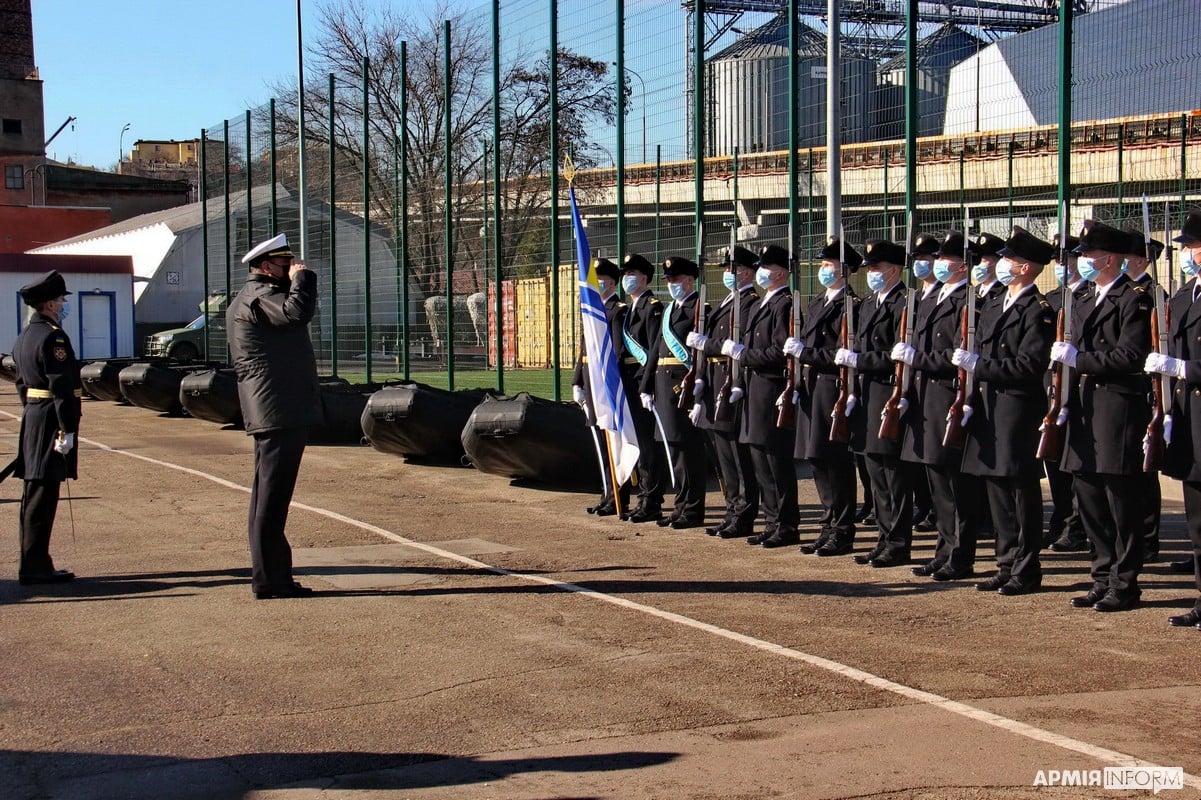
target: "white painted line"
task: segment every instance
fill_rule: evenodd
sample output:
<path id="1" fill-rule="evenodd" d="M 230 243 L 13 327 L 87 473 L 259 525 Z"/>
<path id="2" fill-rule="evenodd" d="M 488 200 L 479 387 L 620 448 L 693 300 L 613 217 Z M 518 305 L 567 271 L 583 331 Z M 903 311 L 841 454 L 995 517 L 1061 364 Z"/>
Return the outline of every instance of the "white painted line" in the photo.
<path id="1" fill-rule="evenodd" d="M 293 501 L 292 507 L 347 524 L 438 557 L 497 574 L 547 586 L 646 614 L 773 654 L 805 663 L 866 685 L 942 709 L 948 712 L 1033 740 L 1056 746 L 1116 766 L 1154 767 L 1162 765 L 1055 733 L 932 693 L 906 686 L 844 664 L 723 628 L 688 617 L 556 579 L 510 571 L 426 544 L 408 539 L 384 528 L 346 516 L 337 512 Z M 79 439 L 101 450 L 125 456 L 208 480 L 227 488 L 249 493 L 250 489 L 202 471 L 142 455 L 117 449 L 89 439 Z M 1185 772 L 1184 783 L 1194 788 L 1201 788 L 1201 778 Z"/>

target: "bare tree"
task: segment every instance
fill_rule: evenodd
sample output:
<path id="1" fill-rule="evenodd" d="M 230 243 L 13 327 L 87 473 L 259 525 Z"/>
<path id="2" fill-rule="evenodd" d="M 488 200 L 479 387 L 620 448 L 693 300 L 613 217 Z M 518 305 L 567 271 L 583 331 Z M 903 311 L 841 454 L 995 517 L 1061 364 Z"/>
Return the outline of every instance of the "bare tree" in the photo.
<path id="1" fill-rule="evenodd" d="M 421 17 L 400 14 L 389 7 L 367 9 L 361 0 L 330 0 L 319 6 L 318 31 L 305 62 L 311 71 L 335 75 L 334 128 L 330 149 L 328 80 L 306 84 L 306 138 L 315 145 L 309 157 L 310 169 L 324 170 L 323 158 L 334 158 L 341 177 L 334 196 L 339 205 L 361 206 L 360 176 L 365 161 L 369 169 L 370 215 L 379 223 L 391 219 L 396 181 L 396 151 L 402 142 L 407 149 L 410 226 L 408 243 L 414 278 L 426 293 L 443 290 L 446 151 L 443 20 L 451 20 L 450 96 L 451 110 L 451 217 L 457 222 L 455 264 L 478 265 L 491 258 L 477 232 L 484 223 L 482 210 L 492 199 L 484 197 L 484 149 L 492 139 L 492 62 L 490 25 L 476 17 L 453 13 L 447 0 L 430 5 Z M 502 181 L 501 234 L 505 268 L 523 262 L 548 264 L 545 242 L 549 237 L 547 175 L 550 169 L 549 68 L 545 51 L 539 59 L 527 52 L 503 52 L 500 143 L 490 153 L 500 153 Z M 601 150 L 587 136 L 588 129 L 613 122 L 616 103 L 604 81 L 608 64 L 562 50 L 559 55 L 559 115 L 561 152 L 571 150 L 580 166 L 594 165 Z M 295 86 L 275 86 L 281 100 L 276 122 L 283 137 L 295 137 Z M 401 42 L 407 42 L 408 115 L 401 121 Z M 364 58 L 367 63 L 368 119 L 363 119 Z M 363 125 L 367 124 L 367 147 L 364 153 Z"/>

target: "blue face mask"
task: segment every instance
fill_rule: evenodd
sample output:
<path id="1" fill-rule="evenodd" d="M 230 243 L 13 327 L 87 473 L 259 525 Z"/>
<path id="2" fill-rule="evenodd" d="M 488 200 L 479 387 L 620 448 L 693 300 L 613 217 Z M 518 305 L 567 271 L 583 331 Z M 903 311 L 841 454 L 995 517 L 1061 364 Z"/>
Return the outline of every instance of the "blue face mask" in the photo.
<path id="1" fill-rule="evenodd" d="M 824 266 L 819 269 L 818 279 L 822 286 L 828 288 L 834 285 L 837 281 L 839 276 L 834 267 Z"/>
<path id="2" fill-rule="evenodd" d="M 983 283 L 989 279 L 989 267 L 986 263 L 982 262 L 972 267 L 971 273 L 973 282 L 978 283 Z"/>
<path id="3" fill-rule="evenodd" d="M 686 295 L 685 286 L 681 283 L 668 283 L 668 289 L 669 293 L 673 300 L 677 302 L 683 300 Z"/>
<path id="4" fill-rule="evenodd" d="M 639 276 L 635 275 L 623 275 L 621 283 L 624 291 L 628 294 L 633 294 L 639 290 Z"/>
<path id="5" fill-rule="evenodd" d="M 1081 277 L 1085 280 L 1094 283 L 1100 271 L 1096 266 L 1094 257 L 1080 256 L 1077 263 L 1078 271 Z"/>
<path id="6" fill-rule="evenodd" d="M 867 285 L 870 290 L 874 292 L 881 292 L 885 287 L 887 282 L 882 273 L 870 270 L 867 274 Z"/>
<path id="7" fill-rule="evenodd" d="M 916 279 L 924 281 L 932 274 L 932 270 L 933 264 L 931 260 L 924 259 L 914 261 L 913 268 L 913 274 Z"/>
<path id="8" fill-rule="evenodd" d="M 1129 272 L 1129 264 L 1127 260 L 1123 260 L 1122 264 L 1120 268 L 1120 272 L 1124 274 Z"/>
<path id="9" fill-rule="evenodd" d="M 1002 285 L 1007 286 L 1011 284 L 1015 278 L 1012 272 L 1013 263 L 1008 259 L 1001 259 L 995 267 L 995 274 L 997 279 Z"/>
<path id="10" fill-rule="evenodd" d="M 1068 275 L 1067 266 L 1064 264 L 1057 263 L 1054 269 L 1055 275 L 1060 286 L 1063 286 L 1067 281 Z"/>
<path id="11" fill-rule="evenodd" d="M 771 281 L 771 273 L 769 269 L 765 267 L 760 267 L 756 270 L 755 281 L 761 288 L 767 288 Z"/>
<path id="12" fill-rule="evenodd" d="M 950 261 L 946 259 L 937 259 L 933 265 L 933 272 L 937 281 L 945 283 L 952 279 L 953 275 Z"/>
<path id="13" fill-rule="evenodd" d="M 69 301 L 64 300 L 62 304 L 61 310 L 59 316 L 59 320 L 60 322 L 65 319 L 69 316 L 70 308 Z"/>
<path id="14" fill-rule="evenodd" d="M 723 284 L 727 290 L 734 290 L 736 283 L 736 275 L 732 272 L 724 272 L 722 278 Z"/>
<path id="15" fill-rule="evenodd" d="M 1180 262 L 1180 266 L 1182 273 L 1190 278 L 1197 276 L 1199 270 L 1198 266 L 1193 259 L 1191 250 L 1186 249 L 1181 251 Z"/>

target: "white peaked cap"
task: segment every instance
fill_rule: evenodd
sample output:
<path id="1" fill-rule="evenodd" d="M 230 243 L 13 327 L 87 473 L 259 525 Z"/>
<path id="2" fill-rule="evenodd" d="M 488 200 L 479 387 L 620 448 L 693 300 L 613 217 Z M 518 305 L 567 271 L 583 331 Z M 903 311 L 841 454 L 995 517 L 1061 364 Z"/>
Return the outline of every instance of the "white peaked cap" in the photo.
<path id="1" fill-rule="evenodd" d="M 285 256 L 292 257 L 294 253 L 289 249 L 285 233 L 280 234 L 257 245 L 248 252 L 242 259 L 242 263 L 250 263 L 257 259 L 274 256 Z"/>

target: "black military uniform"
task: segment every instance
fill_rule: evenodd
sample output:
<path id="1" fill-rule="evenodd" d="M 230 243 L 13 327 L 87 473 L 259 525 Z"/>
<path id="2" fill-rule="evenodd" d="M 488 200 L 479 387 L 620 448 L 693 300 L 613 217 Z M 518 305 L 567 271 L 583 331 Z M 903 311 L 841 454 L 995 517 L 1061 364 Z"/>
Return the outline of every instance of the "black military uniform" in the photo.
<path id="1" fill-rule="evenodd" d="M 752 311 L 742 340 L 745 350 L 740 354 L 747 388 L 739 441 L 750 446 L 755 475 L 760 487 L 761 501 L 766 527 L 759 535 L 748 538 L 748 542 L 771 548 L 799 543 L 797 528 L 799 521 L 796 471 L 792 456 L 794 432 L 777 427 L 778 412 L 777 403 L 786 387 L 784 343 L 788 336 L 792 312 L 792 294 L 784 287 L 765 295 Z M 776 245 L 765 245 L 760 249 L 758 265 L 791 268 L 791 260 L 786 250 Z"/>
<path id="2" fill-rule="evenodd" d="M 258 599 L 306 596 L 313 591 L 293 581 L 291 549 L 284 532 L 289 508 L 310 428 L 322 424 L 323 418 L 315 357 L 307 326 L 317 309 L 317 282 L 315 272 L 302 268 L 289 279 L 288 270 L 279 261 L 291 263 L 292 257 L 284 233 L 253 248 L 242 260 L 253 269 L 269 269 L 272 275 L 252 272 L 226 311 L 230 355 L 238 380 L 238 392 L 246 433 L 254 437 L 255 473 L 249 505 L 248 526 L 252 565 L 251 587 Z M 283 277 L 274 274 L 275 269 L 283 271 Z"/>
<path id="3" fill-rule="evenodd" d="M 915 325 L 926 325 L 928 316 L 935 310 L 939 283 L 933 276 L 933 262 L 941 244 L 939 237 L 926 233 L 919 233 L 915 238 L 912 250 L 912 268 L 915 280 L 915 289 L 918 293 L 915 299 Z M 937 531 L 937 507 L 932 497 L 932 487 L 924 470 L 918 470 L 913 479 L 913 531 Z M 919 262 L 924 265 L 926 275 L 919 274 Z M 905 418 L 903 423 L 907 425 L 913 420 Z"/>
<path id="4" fill-rule="evenodd" d="M 678 301 L 673 300 L 663 311 L 660 333 L 651 349 L 642 380 L 641 393 L 651 395 L 663 429 L 655 433 L 661 443 L 665 438 L 672 448 L 677 486 L 673 512 L 659 524 L 677 529 L 700 527 L 704 520 L 708 460 L 705 448 L 705 433 L 692 424 L 687 411 L 679 409 L 679 397 L 685 375 L 691 367 L 694 354 L 685 345 L 688 334 L 696 330 L 698 292 L 694 291 Z M 693 262 L 683 257 L 668 257 L 663 264 L 663 278 L 679 276 L 699 277 L 699 267 Z"/>
<path id="5" fill-rule="evenodd" d="M 575 367 L 572 380 L 573 387 L 580 387 L 584 399 L 583 408 L 588 426 L 592 427 L 601 445 L 601 453 L 606 452 L 604 441 L 605 432 L 598 429 L 594 406 L 586 343 L 581 342 L 581 349 Z M 627 307 L 620 299 L 616 290 L 603 301 L 616 359 L 619 363 L 624 354 L 621 334 L 624 317 Z M 611 478 L 606 477 L 604 484 L 605 489 L 600 500 L 594 505 L 586 508 L 587 513 L 603 516 L 609 516 L 617 513 Z M 595 266 L 597 277 L 609 277 L 619 284 L 622 272 L 612 261 L 598 257 Z M 628 483 L 620 488 L 621 507 L 627 509 L 629 488 Z"/>
<path id="6" fill-rule="evenodd" d="M 728 381 L 734 377 L 730 359 L 720 354 L 722 342 L 731 337 L 735 291 L 739 302 L 740 325 L 745 326 L 758 299 L 753 284 L 749 283 L 732 291 L 707 318 L 705 352 L 707 360 L 703 390 L 697 399 L 704 404 L 705 413 L 696 425 L 707 432 L 724 486 L 725 510 L 721 522 L 706 529 L 707 533 L 725 538 L 749 537 L 759 510 L 760 491 L 754 473 L 749 446 L 739 443 L 738 437 L 744 405 L 741 399 L 729 400 L 736 387 L 731 387 L 725 398 L 728 408 L 722 419 L 714 419 L 717 412 L 716 397 Z M 727 274 L 736 276 L 735 265 L 753 268 L 758 256 L 741 246 L 735 246 L 727 265 Z M 738 393 L 745 393 L 739 386 Z"/>
<path id="7" fill-rule="evenodd" d="M 999 237 L 986 232 L 978 233 L 972 243 L 972 251 L 981 262 L 987 259 L 995 263 L 999 258 L 999 251 L 1003 249 L 1006 241 Z M 973 281 L 977 284 L 976 289 L 978 298 L 984 301 L 1000 296 L 1006 292 L 1006 287 L 993 278 L 988 282 L 978 281 L 977 276 L 973 275 Z"/>
<path id="8" fill-rule="evenodd" d="M 656 443 L 655 422 L 652 414 L 643 407 L 639 397 L 650 354 L 659 338 L 663 306 L 648 287 L 641 295 L 628 301 L 621 334 L 623 355 L 620 361 L 620 372 L 635 429 L 639 450 L 637 473 L 637 506 L 622 517 L 632 522 L 641 523 L 660 520 L 662 512 L 667 465 L 662 446 Z M 648 278 L 654 277 L 654 266 L 639 254 L 627 254 L 622 265 L 623 273 L 640 272 Z"/>
<path id="9" fill-rule="evenodd" d="M 977 395 L 969 401 L 974 413 L 968 422 L 962 472 L 982 477 L 995 533 L 997 575 L 977 585 L 976 589 L 1010 595 L 1035 591 L 1041 586 L 1042 500 L 1036 452 L 1045 404 L 1042 381 L 1048 365 L 1049 349 L 1054 331 L 1054 317 L 1044 297 L 1031 283 L 1011 299 L 1007 291 L 986 301 L 980 312 L 977 327 L 978 361 L 973 371 L 978 384 Z M 1044 267 L 1054 255 L 1054 247 L 1016 226 L 1003 251 Z"/>
<path id="10" fill-rule="evenodd" d="M 1140 594 L 1137 579 L 1142 567 L 1144 519 L 1142 491 L 1142 439 L 1150 418 L 1149 380 L 1142 370 L 1151 348 L 1149 322 L 1152 303 L 1148 294 L 1120 272 L 1101 296 L 1101 287 L 1095 286 L 1073 315 L 1072 344 L 1078 352 L 1074 366 L 1080 380 L 1071 386 L 1063 468 L 1072 471 L 1084 528 L 1095 551 L 1092 566 L 1093 587 L 1086 596 L 1073 598 L 1073 605 L 1104 611 L 1126 610 L 1137 604 Z M 1127 250 L 1126 236 L 1120 231 L 1095 221 L 1087 221 L 1077 252 L 1103 252 L 1120 258 Z"/>
<path id="11" fill-rule="evenodd" d="M 1088 550 L 1088 542 L 1081 522 L 1071 473 L 1061 469 L 1059 458 L 1043 461 L 1052 502 L 1052 508 L 1044 543 L 1052 550 L 1058 552 L 1074 552 Z M 1078 279 L 1075 284 L 1067 286 L 1073 297 L 1073 309 L 1079 308 L 1088 293 L 1090 284 Z M 1058 317 L 1064 306 L 1063 288 L 1048 292 L 1046 298 L 1054 314 Z M 1079 239 L 1070 235 L 1066 237 L 1065 249 L 1073 260 L 1077 256 L 1070 252 L 1079 245 Z M 1044 380 L 1044 389 L 1049 392 L 1054 369 L 1048 371 Z M 1054 242 L 1059 253 L 1059 234 L 1055 233 Z M 1064 276 L 1070 278 L 1070 269 Z"/>
<path id="12" fill-rule="evenodd" d="M 797 408 L 794 458 L 809 460 L 822 509 L 818 538 L 802 546 L 801 551 L 825 557 L 851 553 L 854 541 L 857 479 L 854 456 L 848 442 L 830 441 L 831 415 L 840 393 L 840 369 L 834 362 L 834 355 L 838 348 L 848 344 L 841 341 L 841 329 L 848 299 L 856 308 L 859 302 L 848 284 L 836 290 L 828 290 L 810 301 L 798 339 L 805 345 L 798 359 L 803 366 Z M 818 255 L 820 259 L 837 262 L 844 258 L 847 274 L 857 271 L 863 258 L 854 248 L 842 244 L 837 236 L 830 236 Z"/>
<path id="13" fill-rule="evenodd" d="M 901 317 L 906 303 L 906 287 L 899 281 L 882 298 L 879 292 L 872 292 L 861 304 L 856 323 L 858 401 L 851 417 L 852 448 L 864 457 L 873 495 L 878 536 L 872 551 L 855 556 L 856 562 L 879 567 L 902 565 L 909 560 L 912 540 L 912 475 L 900 462 L 900 440 L 880 439 L 879 432 L 882 410 L 893 392 L 895 369 L 889 355 L 898 338 Z M 883 262 L 903 267 L 906 257 L 904 246 L 884 240 L 869 239 L 865 246 L 864 268 Z"/>
<path id="14" fill-rule="evenodd" d="M 54 303 L 69 294 L 62 276 L 55 270 L 21 288 L 20 295 L 27 305 L 37 310 L 16 340 L 12 354 L 16 369 L 16 387 L 23 406 L 14 475 L 24 481 L 20 510 L 20 555 L 18 579 L 22 585 L 68 582 L 75 577 L 73 573 L 55 568 L 48 550 L 62 481 L 77 478 L 77 436 L 81 413 L 82 389 L 79 366 L 69 338 L 59 325 L 62 306 Z"/>
<path id="15" fill-rule="evenodd" d="M 1142 472 L 1144 508 L 1144 563 L 1159 561 L 1161 511 L 1162 497 L 1158 470 Z M 1147 241 L 1144 233 L 1130 226 L 1123 228 L 1129 242 L 1128 254 L 1142 259 L 1157 260 L 1164 250 L 1164 244 L 1154 239 L 1150 240 L 1151 252 L 1147 253 Z M 1153 298 L 1154 279 L 1149 270 L 1145 270 L 1131 279 Z M 1152 341 L 1152 348 L 1157 345 Z"/>
<path id="16" fill-rule="evenodd" d="M 1163 372 L 1174 376 L 1171 407 L 1172 426 L 1163 461 L 1163 473 L 1181 481 L 1187 525 L 1191 544 L 1193 572 L 1197 594 L 1192 611 L 1170 617 L 1168 622 L 1175 627 L 1201 627 L 1201 460 L 1197 456 L 1197 449 L 1201 444 L 1201 303 L 1197 302 L 1201 292 L 1197 278 L 1193 277 L 1179 289 L 1169 302 L 1169 354 L 1179 362 Z M 1194 209 L 1189 212 L 1177 241 L 1190 248 L 1201 244 L 1201 210 Z"/>
<path id="17" fill-rule="evenodd" d="M 961 328 L 966 303 L 977 301 L 965 276 L 959 282 L 945 287 L 943 283 L 917 303 L 913 347 L 914 378 L 911 405 L 905 416 L 901 456 L 903 462 L 921 465 L 930 486 L 938 537 L 934 555 L 928 563 L 912 569 L 919 576 L 938 576 L 941 581 L 970 575 L 975 561 L 979 483 L 973 478 L 962 474 L 962 451 L 944 446 L 948 412 L 956 398 L 958 370 L 951 360 L 954 349 L 962 345 Z M 948 231 L 938 245 L 939 254 L 963 257 L 965 248 L 964 235 L 958 231 Z"/>

